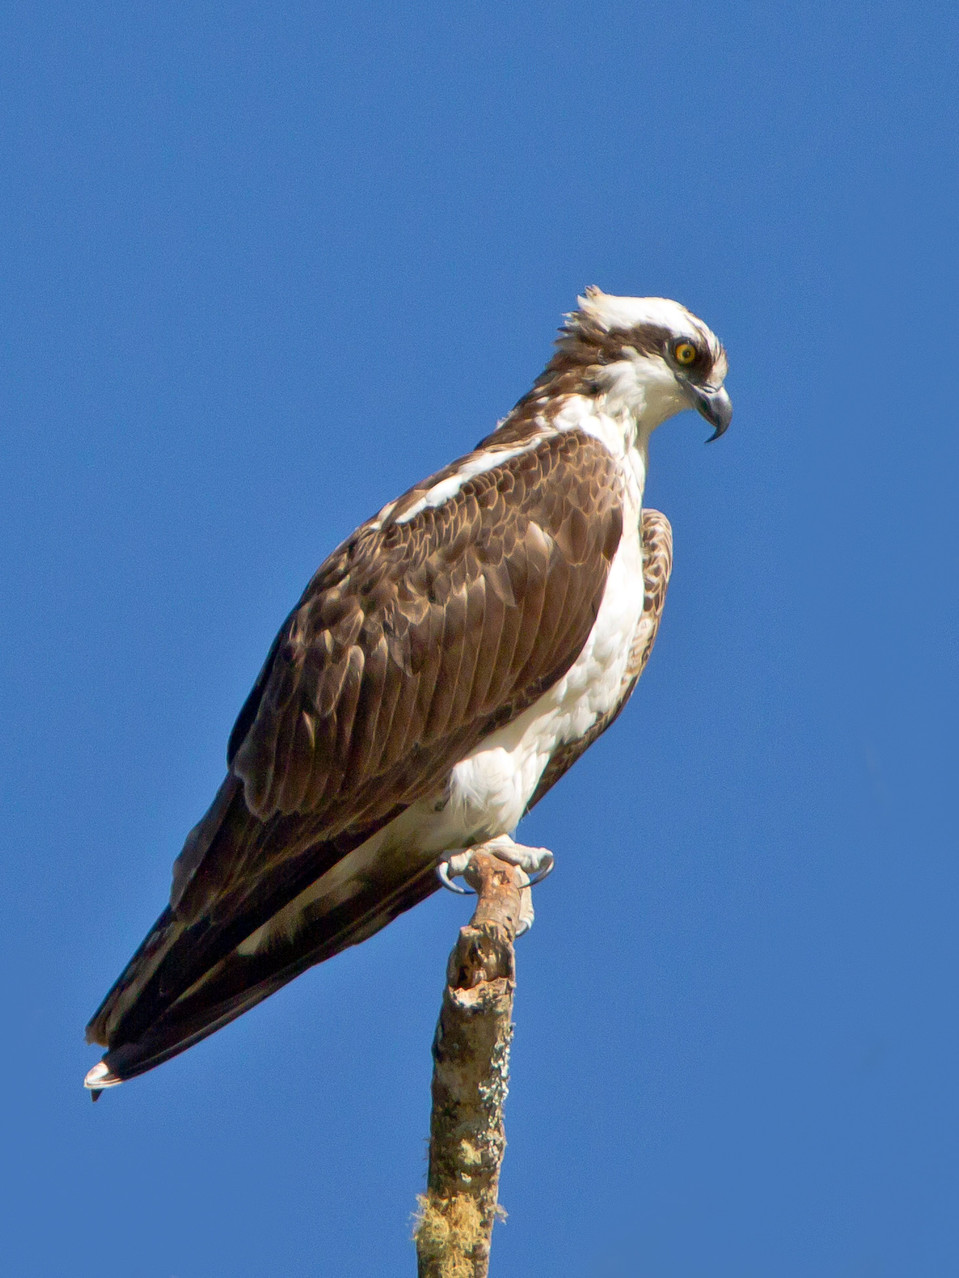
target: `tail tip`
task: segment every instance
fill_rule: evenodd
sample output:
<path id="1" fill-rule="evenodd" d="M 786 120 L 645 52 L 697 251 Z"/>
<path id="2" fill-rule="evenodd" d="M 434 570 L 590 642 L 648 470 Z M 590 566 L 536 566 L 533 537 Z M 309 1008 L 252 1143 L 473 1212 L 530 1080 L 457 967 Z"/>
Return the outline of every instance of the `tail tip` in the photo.
<path id="1" fill-rule="evenodd" d="M 92 1093 L 91 1099 L 95 1102 L 104 1089 L 118 1085 L 123 1082 L 121 1078 L 113 1074 L 105 1062 L 102 1061 L 89 1070 L 84 1079 L 84 1087 Z"/>

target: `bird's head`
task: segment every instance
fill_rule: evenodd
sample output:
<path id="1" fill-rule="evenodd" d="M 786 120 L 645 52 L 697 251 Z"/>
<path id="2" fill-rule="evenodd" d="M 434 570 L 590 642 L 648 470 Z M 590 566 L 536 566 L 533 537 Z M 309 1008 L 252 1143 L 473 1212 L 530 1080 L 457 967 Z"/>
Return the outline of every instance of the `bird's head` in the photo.
<path id="1" fill-rule="evenodd" d="M 725 432 L 732 417 L 732 405 L 723 385 L 727 370 L 727 357 L 718 339 L 705 324 L 676 301 L 659 298 L 639 298 L 608 295 L 591 286 L 579 300 L 579 309 L 568 316 L 557 343 L 559 350 L 554 364 L 567 362 L 580 367 L 584 379 L 594 394 L 604 396 L 609 412 L 627 412 L 636 422 L 640 435 L 647 437 L 656 426 L 683 409 L 693 407 L 714 427 L 713 440 Z"/>

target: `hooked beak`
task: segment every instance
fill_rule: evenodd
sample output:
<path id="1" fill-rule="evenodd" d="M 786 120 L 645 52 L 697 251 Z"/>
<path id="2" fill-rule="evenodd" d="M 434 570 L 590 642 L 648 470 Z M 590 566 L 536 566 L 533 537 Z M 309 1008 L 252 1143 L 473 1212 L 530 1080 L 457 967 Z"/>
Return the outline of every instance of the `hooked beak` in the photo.
<path id="1" fill-rule="evenodd" d="M 714 433 L 707 442 L 711 442 L 721 436 L 729 426 L 733 410 L 729 395 L 723 387 L 699 386 L 684 379 L 681 383 L 682 389 L 691 407 L 695 408 L 714 428 Z"/>

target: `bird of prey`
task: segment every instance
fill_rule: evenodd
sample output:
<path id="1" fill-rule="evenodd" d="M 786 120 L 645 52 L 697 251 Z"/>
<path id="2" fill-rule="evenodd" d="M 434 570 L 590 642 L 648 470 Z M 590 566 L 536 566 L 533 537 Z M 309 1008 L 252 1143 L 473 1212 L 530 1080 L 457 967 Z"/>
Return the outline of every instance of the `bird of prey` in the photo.
<path id="1" fill-rule="evenodd" d="M 109 1049 L 84 1082 L 95 1093 L 149 1070 L 223 1026 L 308 968 L 367 938 L 439 887 L 438 868 L 461 867 L 463 850 L 495 839 L 497 853 L 532 871 L 542 850 L 522 849 L 511 837 L 521 817 L 618 716 L 648 658 L 659 624 L 671 566 L 671 531 L 665 516 L 642 508 L 650 435 L 661 422 L 692 406 L 722 435 L 731 420 L 724 349 L 707 326 L 674 300 L 613 296 L 589 287 L 559 332 L 556 352 L 529 392 L 477 447 L 390 503 L 360 527 L 321 565 L 281 629 L 229 738 L 226 778 L 174 864 L 170 901 L 90 1022 L 87 1039 Z"/>

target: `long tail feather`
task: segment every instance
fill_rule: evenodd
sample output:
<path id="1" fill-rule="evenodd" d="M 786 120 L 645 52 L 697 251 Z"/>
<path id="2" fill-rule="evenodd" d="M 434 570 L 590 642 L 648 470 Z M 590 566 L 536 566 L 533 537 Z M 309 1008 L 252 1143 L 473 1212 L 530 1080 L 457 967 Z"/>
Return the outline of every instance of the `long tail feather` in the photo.
<path id="1" fill-rule="evenodd" d="M 368 882 L 363 891 L 334 907 L 320 910 L 292 937 L 282 937 L 247 955 L 235 948 L 179 994 L 155 1018 L 133 1017 L 137 995 L 155 978 L 158 952 L 164 969 L 171 970 L 176 966 L 180 947 L 190 944 L 190 928 L 174 937 L 168 911 L 162 916 L 104 1004 L 132 1001 L 120 1025 L 124 1031 L 139 1021 L 143 1027 L 135 1033 L 114 1034 L 101 1063 L 90 1071 L 84 1084 L 97 1096 L 101 1090 L 148 1071 L 190 1047 L 257 1004 L 306 969 L 371 936 L 398 915 L 429 896 L 438 887 L 431 862 L 404 879 L 389 884 Z M 91 1024 L 91 1037 L 96 1035 L 103 1018 L 103 1008 Z"/>

